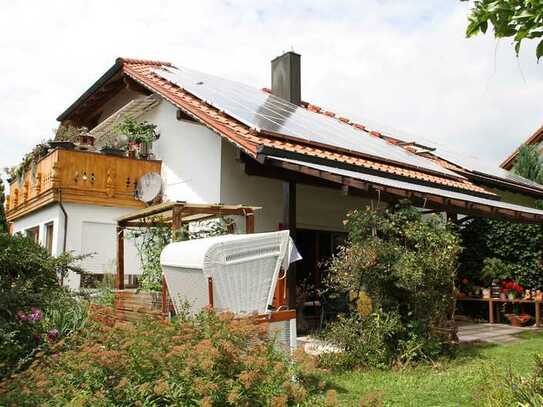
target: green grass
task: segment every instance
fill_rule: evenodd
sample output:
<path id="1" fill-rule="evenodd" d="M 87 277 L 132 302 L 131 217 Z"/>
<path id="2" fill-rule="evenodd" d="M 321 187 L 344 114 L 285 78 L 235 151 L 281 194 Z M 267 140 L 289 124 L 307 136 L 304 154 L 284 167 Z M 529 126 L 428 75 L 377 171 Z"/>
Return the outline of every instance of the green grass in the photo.
<path id="1" fill-rule="evenodd" d="M 372 394 L 380 394 L 379 399 L 387 406 L 484 406 L 485 394 L 496 382 L 498 376 L 506 373 L 509 369 L 522 374 L 530 374 L 533 366 L 533 355 L 538 352 L 543 353 L 543 333 L 530 333 L 522 334 L 520 341 L 506 345 L 476 345 L 459 348 L 456 359 L 441 361 L 435 366 L 422 366 L 400 370 L 377 370 L 332 374 L 328 379 L 337 391 L 338 398 L 342 406 L 360 406 L 360 400 Z"/>

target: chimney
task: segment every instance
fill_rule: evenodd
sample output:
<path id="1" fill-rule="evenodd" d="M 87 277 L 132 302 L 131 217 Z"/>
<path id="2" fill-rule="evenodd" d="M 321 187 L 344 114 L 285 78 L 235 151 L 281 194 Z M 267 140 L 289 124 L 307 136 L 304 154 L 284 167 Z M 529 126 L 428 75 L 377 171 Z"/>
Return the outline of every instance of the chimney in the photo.
<path id="1" fill-rule="evenodd" d="M 277 57 L 271 61 L 271 80 L 272 94 L 297 105 L 301 102 L 301 56 L 295 52 L 289 51 Z"/>

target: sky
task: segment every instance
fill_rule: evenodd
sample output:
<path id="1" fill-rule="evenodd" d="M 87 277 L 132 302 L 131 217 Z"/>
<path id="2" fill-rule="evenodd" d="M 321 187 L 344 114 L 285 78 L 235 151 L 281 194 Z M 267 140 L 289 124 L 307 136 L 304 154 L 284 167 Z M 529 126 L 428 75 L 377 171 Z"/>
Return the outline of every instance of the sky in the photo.
<path id="1" fill-rule="evenodd" d="M 535 57 L 534 44 L 525 43 L 518 59 L 509 40 L 496 41 L 491 35 L 465 39 L 465 29 L 469 3 L 452 0 L 373 0 L 221 1 L 157 0 L 153 1 L 4 0 L 0 4 L 0 167 L 13 166 L 37 143 L 52 136 L 57 117 L 111 66 L 118 56 L 163 60 L 260 87 L 270 87 L 270 60 L 285 51 L 294 50 L 302 55 L 302 99 L 377 128 L 384 128 L 404 139 L 417 140 L 460 155 L 480 158 L 496 165 L 543 123 L 543 110 L 539 105 L 543 89 L 543 75 Z"/>

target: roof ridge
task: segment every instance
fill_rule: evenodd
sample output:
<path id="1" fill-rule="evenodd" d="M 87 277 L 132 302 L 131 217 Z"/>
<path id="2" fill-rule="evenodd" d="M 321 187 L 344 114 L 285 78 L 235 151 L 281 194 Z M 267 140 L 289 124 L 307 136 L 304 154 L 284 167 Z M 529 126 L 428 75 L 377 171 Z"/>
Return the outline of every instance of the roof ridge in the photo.
<path id="1" fill-rule="evenodd" d="M 155 60 L 151 60 L 134 58 L 119 57 L 116 59 L 116 63 L 123 64 L 132 64 L 143 65 L 164 66 L 174 66 L 171 62 Z"/>

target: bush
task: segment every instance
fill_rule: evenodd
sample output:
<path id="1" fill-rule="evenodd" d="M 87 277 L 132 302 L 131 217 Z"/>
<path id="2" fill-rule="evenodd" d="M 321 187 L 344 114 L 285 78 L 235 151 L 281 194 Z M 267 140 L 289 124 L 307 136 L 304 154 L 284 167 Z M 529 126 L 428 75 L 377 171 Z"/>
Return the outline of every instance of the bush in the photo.
<path id="1" fill-rule="evenodd" d="M 423 219 L 419 211 L 410 207 L 397 207 L 395 211 L 379 212 L 369 208 L 363 211 L 352 211 L 345 222 L 349 232 L 348 242 L 331 262 L 328 279 L 328 286 L 356 293 L 366 292 L 371 299 L 373 310 L 368 316 L 354 315 L 332 324 L 323 336 L 341 349 L 352 354 L 334 358 L 349 366 L 388 366 L 393 363 L 403 363 L 423 358 L 432 358 L 448 348 L 447 341 L 435 334 L 435 328 L 444 326 L 450 318 L 454 305 L 454 285 L 458 255 L 460 249 L 458 236 L 438 217 Z"/>
<path id="2" fill-rule="evenodd" d="M 75 337 L 70 343 L 56 345 L 52 354 L 34 362 L 33 367 L 0 385 L 0 403 L 20 405 L 62 405 L 73 403 L 81 406 L 130 405 L 184 405 L 230 405 L 241 406 L 288 405 L 301 403 L 310 397 L 307 386 L 312 382 L 268 338 L 267 329 L 262 325 L 255 325 L 252 320 L 235 320 L 231 314 L 215 314 L 210 311 L 204 311 L 190 319 L 180 319 L 172 323 L 157 321 L 146 321 L 136 324 L 118 324 L 112 327 L 96 323 Z"/>
<path id="3" fill-rule="evenodd" d="M 28 238 L 19 235 L 13 236 L 0 233 L 0 378 L 8 374 L 14 369 L 22 367 L 41 346 L 45 346 L 49 330 L 55 330 L 50 337 L 68 334 L 83 323 L 85 313 L 84 306 L 80 304 L 59 284 L 59 280 L 67 271 L 76 269 L 72 263 L 79 258 L 66 254 L 55 258 L 48 255 L 45 249 Z"/>
<path id="4" fill-rule="evenodd" d="M 476 284 L 488 285 L 488 278 L 482 279 L 481 270 L 487 265 L 500 263 L 500 269 L 494 274 L 490 275 L 491 279 L 511 279 L 528 288 L 543 289 L 543 265 L 540 261 L 543 257 L 543 227 L 540 225 L 522 224 L 499 220 L 494 220 L 478 218 L 470 221 L 461 231 L 462 244 L 465 248 L 460 258 L 460 264 L 459 275 Z"/>

